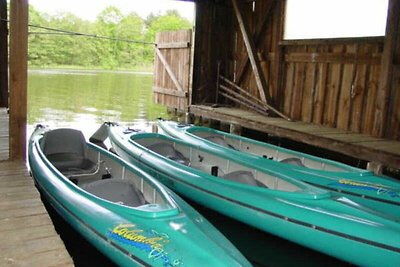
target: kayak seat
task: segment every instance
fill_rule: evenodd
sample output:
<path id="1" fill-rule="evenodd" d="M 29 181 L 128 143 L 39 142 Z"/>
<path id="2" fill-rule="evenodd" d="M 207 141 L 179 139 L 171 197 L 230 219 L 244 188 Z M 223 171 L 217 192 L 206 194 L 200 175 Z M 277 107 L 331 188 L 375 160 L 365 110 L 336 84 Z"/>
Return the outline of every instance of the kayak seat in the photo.
<path id="1" fill-rule="evenodd" d="M 85 184 L 80 187 L 90 193 L 98 197 L 109 201 L 127 206 L 135 207 L 140 206 L 146 204 L 146 202 L 142 192 L 137 189 L 133 184 L 128 182 L 124 180 L 110 179 L 105 179 Z"/>
<path id="2" fill-rule="evenodd" d="M 252 173 L 248 171 L 238 170 L 240 171 L 234 171 L 221 176 L 221 178 L 232 181 L 240 183 L 249 185 L 254 186 L 266 187 L 264 184 L 255 179 Z"/>
<path id="3" fill-rule="evenodd" d="M 287 158 L 280 161 L 281 163 L 285 163 L 288 164 L 302 167 L 306 167 L 301 161 L 299 158 L 293 157 L 291 158 Z"/>
<path id="4" fill-rule="evenodd" d="M 183 154 L 174 148 L 172 144 L 160 142 L 160 143 L 153 144 L 147 147 L 149 149 L 152 151 L 165 157 L 172 160 L 184 165 L 189 166 L 190 164 L 190 160 L 186 158 Z"/>
<path id="5" fill-rule="evenodd" d="M 225 139 L 222 137 L 218 135 L 211 135 L 207 137 L 204 138 L 207 140 L 222 146 L 228 148 L 234 149 L 237 150 L 235 147 L 227 143 Z"/>
<path id="6" fill-rule="evenodd" d="M 69 176 L 79 174 L 89 174 L 95 172 L 98 165 L 86 157 L 86 142 L 82 132 L 72 129 L 60 128 L 62 129 L 56 129 L 45 133 L 41 142 L 42 151 L 50 162 L 61 172 L 66 176 Z"/>

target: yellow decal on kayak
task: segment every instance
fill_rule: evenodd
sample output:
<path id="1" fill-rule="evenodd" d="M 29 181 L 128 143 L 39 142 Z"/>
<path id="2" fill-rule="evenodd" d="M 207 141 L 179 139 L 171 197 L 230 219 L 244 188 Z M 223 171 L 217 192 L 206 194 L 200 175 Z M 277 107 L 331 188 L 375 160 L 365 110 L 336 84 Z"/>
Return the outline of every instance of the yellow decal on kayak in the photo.
<path id="1" fill-rule="evenodd" d="M 332 184 L 334 185 L 346 188 L 358 189 L 363 190 L 375 192 L 376 194 L 381 195 L 387 194 L 392 197 L 400 197 L 400 193 L 392 190 L 387 189 L 384 185 L 376 184 L 372 184 L 355 181 L 343 179 L 341 179 L 336 183 Z"/>
<path id="2" fill-rule="evenodd" d="M 154 230 L 144 230 L 139 228 L 134 224 L 119 224 L 109 231 L 107 235 L 112 238 L 121 242 L 125 244 L 133 246 L 141 250 L 148 252 L 148 258 L 156 260 L 162 260 L 164 266 L 177 266 L 182 264 L 182 260 L 171 260 L 168 254 L 165 249 L 165 245 L 167 245 L 170 241 L 169 236 L 163 233 L 159 233 Z"/>

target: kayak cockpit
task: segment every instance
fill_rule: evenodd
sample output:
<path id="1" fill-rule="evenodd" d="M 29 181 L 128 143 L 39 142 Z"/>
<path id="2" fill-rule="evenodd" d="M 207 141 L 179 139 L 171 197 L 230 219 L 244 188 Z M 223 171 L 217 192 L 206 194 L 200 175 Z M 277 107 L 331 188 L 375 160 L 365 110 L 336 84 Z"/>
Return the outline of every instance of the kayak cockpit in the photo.
<path id="1" fill-rule="evenodd" d="M 49 162 L 53 166 L 67 179 L 85 191 L 101 199 L 121 205 L 131 207 L 141 207 L 142 210 L 146 210 L 146 205 L 152 207 L 152 210 L 168 210 L 175 209 L 175 205 L 169 198 L 168 194 L 154 183 L 155 182 L 133 171 L 120 161 L 117 157 L 111 156 L 107 153 L 101 153 L 101 150 L 94 145 L 86 143 L 84 136 L 79 130 L 61 128 L 44 132 L 42 137 L 38 143 L 43 155 Z"/>
<path id="2" fill-rule="evenodd" d="M 45 132 L 40 143 L 42 151 L 51 164 L 67 177 L 90 174 L 92 174 L 96 172 L 99 166 L 87 156 L 87 151 L 86 142 L 82 132 L 73 129 L 61 128 Z"/>
<path id="3" fill-rule="evenodd" d="M 266 188 L 280 191 L 293 192 L 300 191 L 303 189 L 296 184 L 296 183 L 268 173 L 247 166 L 239 162 L 202 150 L 195 146 L 190 146 L 180 142 L 175 142 L 170 139 L 162 138 L 158 137 L 136 138 L 133 141 L 145 147 L 149 150 L 168 159 L 212 175 L 221 179 L 251 186 Z"/>

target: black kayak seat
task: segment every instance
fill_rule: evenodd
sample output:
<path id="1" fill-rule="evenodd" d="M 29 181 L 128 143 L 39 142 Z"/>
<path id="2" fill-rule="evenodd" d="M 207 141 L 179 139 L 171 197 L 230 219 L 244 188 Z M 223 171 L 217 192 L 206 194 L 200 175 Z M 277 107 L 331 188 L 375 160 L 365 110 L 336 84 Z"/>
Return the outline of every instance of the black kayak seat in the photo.
<path id="1" fill-rule="evenodd" d="M 257 186 L 266 187 L 266 186 L 255 179 L 253 175 L 250 171 L 246 171 L 241 170 L 237 171 L 234 171 L 221 176 L 221 178 L 232 181 L 236 182 L 253 186 Z"/>
<path id="2" fill-rule="evenodd" d="M 289 158 L 287 158 L 280 161 L 282 163 L 284 163 L 288 164 L 302 167 L 306 167 L 299 158 L 293 157 Z"/>
<path id="3" fill-rule="evenodd" d="M 41 142 L 42 151 L 50 162 L 62 173 L 67 176 L 78 174 L 92 173 L 96 170 L 97 164 L 93 162 L 86 157 L 86 142 L 83 134 L 79 130 L 64 128 L 60 128 L 45 133 Z"/>
<path id="4" fill-rule="evenodd" d="M 147 148 L 156 153 L 181 164 L 188 166 L 190 165 L 190 161 L 183 154 L 177 150 L 176 150 L 172 144 L 163 142 L 159 142 L 151 145 L 147 147 Z"/>
<path id="5" fill-rule="evenodd" d="M 222 146 L 225 147 L 237 150 L 235 147 L 227 143 L 225 139 L 222 137 L 218 135 L 211 135 L 204 138 L 204 139 Z"/>
<path id="6" fill-rule="evenodd" d="M 145 199 L 141 191 L 140 191 L 131 183 L 127 181 L 114 179 L 105 179 L 85 184 L 80 187 L 90 193 L 100 198 L 116 203 L 127 206 L 135 207 L 140 206 L 146 204 Z"/>

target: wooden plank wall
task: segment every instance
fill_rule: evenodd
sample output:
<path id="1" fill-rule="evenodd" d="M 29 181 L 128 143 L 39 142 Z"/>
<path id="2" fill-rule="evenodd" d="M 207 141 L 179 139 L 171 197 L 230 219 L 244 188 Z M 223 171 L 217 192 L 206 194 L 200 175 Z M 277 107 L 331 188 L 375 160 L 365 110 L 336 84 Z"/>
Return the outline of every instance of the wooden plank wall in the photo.
<path id="1" fill-rule="evenodd" d="M 164 63 L 160 60 L 160 56 L 155 55 L 154 83 L 153 90 L 155 103 L 162 104 L 172 108 L 176 108 L 180 110 L 186 110 L 188 105 L 187 95 L 189 91 L 190 83 L 190 70 L 192 31 L 190 30 L 180 30 L 182 31 L 170 32 L 163 32 L 156 35 L 156 47 L 165 59 L 168 66 L 166 67 Z M 167 70 L 168 67 L 173 74 L 183 90 L 182 92 L 177 88 L 176 84 Z"/>
<path id="2" fill-rule="evenodd" d="M 374 119 L 375 103 L 378 88 L 380 71 L 380 64 L 382 49 L 382 39 L 365 39 L 361 42 L 357 41 L 345 40 L 333 42 L 320 41 L 307 43 L 303 42 L 285 42 L 284 55 L 285 66 L 284 71 L 283 98 L 280 104 L 285 114 L 296 120 L 323 125 L 359 133 L 372 134 Z"/>
<path id="3" fill-rule="evenodd" d="M 379 85 L 383 61 L 382 56 L 385 45 L 385 37 L 373 37 L 336 39 L 287 41 L 282 40 L 285 8 L 285 1 L 269 0 L 259 0 L 255 1 L 240 1 L 244 20 L 248 24 L 262 68 L 274 106 L 294 120 L 326 126 L 351 132 L 383 137 L 394 140 L 400 140 L 400 76 L 399 71 L 400 37 L 395 40 L 393 77 L 388 98 L 378 96 L 386 89 Z M 231 0 L 220 2 L 206 1 L 197 4 L 197 12 L 196 29 L 195 64 L 193 98 L 193 104 L 212 103 L 216 90 L 215 79 L 217 62 L 222 60 L 222 75 L 231 79 L 254 96 L 259 97 L 256 81 L 248 61 L 247 52 L 241 35 L 239 26 L 232 12 Z M 388 101 L 387 119 L 381 120 L 377 113 L 384 101 Z M 234 105 L 231 101 L 222 99 L 222 103 Z M 382 135 L 378 129 L 384 130 Z"/>

